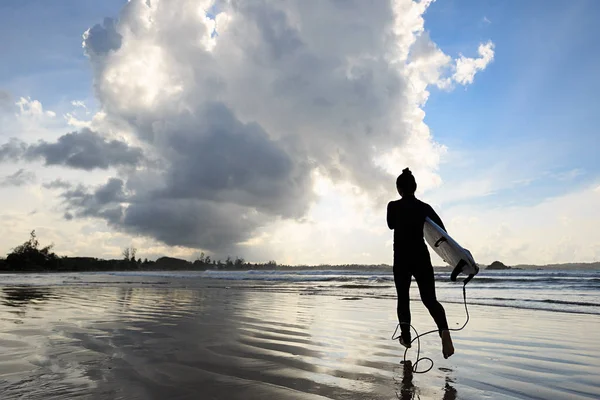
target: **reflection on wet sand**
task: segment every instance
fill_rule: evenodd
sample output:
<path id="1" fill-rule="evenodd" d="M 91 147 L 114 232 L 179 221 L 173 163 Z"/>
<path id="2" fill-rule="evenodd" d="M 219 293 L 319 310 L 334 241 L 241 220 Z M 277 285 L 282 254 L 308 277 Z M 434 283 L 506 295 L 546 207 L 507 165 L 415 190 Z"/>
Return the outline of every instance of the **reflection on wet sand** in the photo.
<path id="1" fill-rule="evenodd" d="M 353 307 L 340 308 L 337 299 L 318 299 L 292 294 L 247 292 L 217 289 L 193 290 L 117 286 L 113 287 L 74 287 L 64 286 L 51 289 L 5 288 L 0 314 L 0 344 L 13 343 L 19 350 L 0 358 L 0 364 L 23 360 L 18 370 L 0 367 L 0 389 L 5 399 L 27 398 L 31 400 L 80 396 L 95 399 L 126 398 L 130 399 L 196 398 L 200 390 L 216 399 L 246 399 L 272 397 L 286 399 L 381 397 L 393 394 L 390 384 L 392 370 L 398 358 L 396 347 L 375 339 L 367 326 L 355 324 Z M 14 307 L 28 310 L 17 327 L 5 318 Z"/>
<path id="2" fill-rule="evenodd" d="M 31 303 L 39 303 L 43 301 L 56 298 L 51 288 L 33 287 L 23 286 L 25 287 L 8 287 L 2 289 L 3 295 L 2 304 L 11 307 L 24 307 Z"/>
<path id="3" fill-rule="evenodd" d="M 408 361 L 402 365 L 402 378 L 399 382 L 399 388 L 396 392 L 398 399 L 405 400 L 411 400 L 415 398 L 416 393 L 416 389 L 413 383 L 413 375 L 412 362 Z"/>
<path id="4" fill-rule="evenodd" d="M 2 305 L 12 308 L 8 312 L 21 318 L 25 316 L 29 306 L 38 307 L 38 308 L 46 302 L 56 298 L 56 297 L 51 288 L 35 287 L 23 286 L 21 287 L 17 286 L 15 287 L 11 287 L 3 288 L 2 291 L 3 296 L 1 302 Z M 17 319 L 12 322 L 21 323 L 22 321 Z"/>
<path id="5" fill-rule="evenodd" d="M 94 285 L 68 285 L 46 288 L 16 287 L 3 289 L 0 304 L 0 390 L 3 399 L 61 399 L 75 397 L 100 400 L 117 398 L 136 399 L 265 399 L 412 399 L 457 400 L 459 390 L 463 399 L 481 399 L 487 390 L 504 391 L 507 397 L 542 391 L 546 398 L 570 398 L 571 393 L 536 372 L 536 366 L 541 362 L 560 367 L 565 361 L 530 356 L 536 343 L 500 343 L 489 328 L 497 314 L 485 315 L 486 308 L 475 309 L 475 322 L 470 331 L 456 338 L 459 353 L 449 361 L 441 360 L 436 340 L 424 339 L 423 350 L 436 359 L 436 368 L 427 374 L 413 375 L 412 369 L 399 364 L 403 351 L 397 342 L 388 341 L 395 319 L 393 303 L 387 300 L 365 299 L 358 302 L 343 301 L 340 297 L 253 290 L 200 287 L 189 289 L 178 287 L 121 284 L 108 286 Z M 576 390 L 580 398 L 597 398 L 593 382 L 600 355 L 594 353 L 595 347 L 580 341 L 573 341 L 554 351 L 577 359 L 577 372 L 583 382 Z M 512 368 L 508 362 L 514 362 L 527 380 L 518 381 L 514 374 L 493 372 Z M 550 321 L 556 329 L 561 323 L 576 324 L 578 315 L 560 315 L 561 319 Z M 488 361 L 491 354 L 504 354 L 505 364 Z M 420 315 L 429 316 L 425 312 L 415 313 L 415 324 L 423 325 Z M 535 330 L 536 337 L 551 330 Z M 511 392 L 512 382 L 519 389 Z M 536 319 L 540 326 L 546 320 Z"/>
<path id="6" fill-rule="evenodd" d="M 444 395 L 442 399 L 443 400 L 456 400 L 457 398 L 457 391 L 451 384 L 452 381 L 447 376 L 446 381 L 446 383 L 444 389 Z"/>
<path id="7" fill-rule="evenodd" d="M 413 380 L 414 375 L 413 370 L 413 366 L 411 360 L 403 364 L 401 369 L 402 373 L 402 377 L 400 380 L 394 379 L 398 388 L 396 391 L 396 395 L 399 400 L 411 400 L 420 398 L 420 391 L 418 387 L 414 385 Z M 440 400 L 457 400 L 457 390 L 451 385 L 452 381 L 450 377 L 445 377 L 445 385 L 443 389 L 443 395 Z"/>

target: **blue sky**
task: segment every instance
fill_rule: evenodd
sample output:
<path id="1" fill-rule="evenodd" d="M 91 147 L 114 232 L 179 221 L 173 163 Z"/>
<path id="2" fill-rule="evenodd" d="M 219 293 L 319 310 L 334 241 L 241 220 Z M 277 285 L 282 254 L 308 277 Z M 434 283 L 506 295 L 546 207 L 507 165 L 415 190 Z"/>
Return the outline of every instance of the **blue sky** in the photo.
<path id="1" fill-rule="evenodd" d="M 506 172 L 525 169 L 532 174 L 545 172 L 559 174 L 578 169 L 579 173 L 568 185 L 584 184 L 599 177 L 600 169 L 596 148 L 599 144 L 600 106 L 599 96 L 600 84 L 596 71 L 600 68 L 600 52 L 598 48 L 600 3 L 592 0 L 560 1 L 463 1 L 446 0 L 434 2 L 425 14 L 425 26 L 434 42 L 448 54 L 455 57 L 461 54 L 474 57 L 478 42 L 494 40 L 496 54 L 494 62 L 475 79 L 478 84 L 455 90 L 449 95 L 435 88 L 426 108 L 426 120 L 438 142 L 470 154 L 482 169 L 494 159 L 500 159 L 519 150 L 523 151 Z M 105 17 L 117 17 L 124 1 L 65 0 L 57 3 L 40 0 L 5 0 L 0 3 L 0 36 L 12 39 L 0 42 L 0 51 L 4 56 L 0 68 L 0 88 L 7 90 L 15 97 L 28 96 L 39 100 L 51 109 L 60 109 L 76 98 L 93 105 L 92 76 L 89 63 L 81 48 L 82 33 Z M 529 201 L 569 190 L 564 181 L 544 178 L 510 195 L 526 196 Z M 441 177 L 452 183 L 456 176 L 463 180 L 470 172 L 446 164 L 440 171 Z M 487 149 L 485 160 L 476 155 Z M 502 195 L 496 201 L 506 201 Z M 494 195 L 486 200 L 494 201 Z"/>
<path id="2" fill-rule="evenodd" d="M 485 219 L 487 210 L 501 211 L 488 217 L 501 219 L 502 211 L 519 207 L 521 211 L 514 216 L 517 220 L 548 200 L 581 192 L 600 183 L 600 163 L 598 159 L 600 115 L 600 77 L 600 45 L 596 42 L 600 35 L 600 2 L 593 0 L 556 1 L 480 0 L 474 1 L 436 0 L 424 14 L 425 28 L 432 42 L 454 60 L 459 56 L 476 57 L 479 44 L 492 41 L 495 53 L 493 61 L 475 76 L 474 83 L 466 86 L 456 84 L 452 90 L 429 87 L 431 94 L 423 109 L 434 140 L 448 149 L 436 170 L 444 184 L 424 193 L 424 199 L 439 207 L 443 216 L 458 220 L 469 213 Z M 0 90 L 10 93 L 14 101 L 26 96 L 41 101 L 45 110 L 54 110 L 61 120 L 64 113 L 73 111 L 72 100 L 83 100 L 92 111 L 101 105 L 95 98 L 91 62 L 82 51 L 82 33 L 107 17 L 118 18 L 126 0 L 63 0 L 56 2 L 41 0 L 2 0 L 0 4 L 0 37 L 9 39 L 0 41 Z M 460 232 L 468 243 L 477 241 L 469 238 L 469 231 L 461 228 Z M 358 236 L 346 239 L 352 243 L 361 243 L 364 239 Z M 336 204 L 337 198 L 332 197 L 322 204 Z M 327 214 L 332 210 L 325 207 L 318 211 Z M 65 125 L 63 131 L 75 130 Z M 322 262 L 336 262 L 334 257 Z"/>
<path id="3" fill-rule="evenodd" d="M 505 168 L 507 176 L 539 178 L 515 190 L 500 191 L 497 195 L 487 197 L 484 202 L 499 204 L 512 200 L 535 202 L 545 197 L 568 192 L 578 185 L 585 185 L 598 179 L 600 172 L 597 150 L 599 145 L 600 107 L 600 81 L 596 72 L 600 67 L 600 46 L 597 42 L 600 32 L 597 19 L 600 14 L 600 3 L 592 0 L 562 1 L 450 1 L 435 2 L 426 13 L 426 26 L 433 40 L 451 56 L 462 52 L 469 57 L 478 41 L 492 39 L 495 45 L 495 58 L 483 74 L 476 76 L 476 84 L 448 95 L 437 90 L 426 105 L 427 121 L 436 139 L 452 148 L 460 148 L 476 161 L 465 169 L 454 168 L 450 162 L 441 168 L 441 177 L 447 181 L 468 178 L 471 169 L 484 169 L 497 162 L 508 159 L 512 161 Z M 566 172 L 578 170 L 570 180 L 561 179 Z"/>
<path id="4" fill-rule="evenodd" d="M 93 98 L 91 69 L 82 49 L 82 35 L 89 27 L 102 22 L 104 17 L 117 17 L 124 0 L 62 0 L 58 2 L 51 2 L 43 0 L 3 0 L 0 4 L 0 37 L 7 38 L 0 42 L 0 52 L 3 56 L 0 65 L 0 88 L 7 90 L 15 97 L 29 96 L 51 106 L 74 99 L 89 99 Z"/>

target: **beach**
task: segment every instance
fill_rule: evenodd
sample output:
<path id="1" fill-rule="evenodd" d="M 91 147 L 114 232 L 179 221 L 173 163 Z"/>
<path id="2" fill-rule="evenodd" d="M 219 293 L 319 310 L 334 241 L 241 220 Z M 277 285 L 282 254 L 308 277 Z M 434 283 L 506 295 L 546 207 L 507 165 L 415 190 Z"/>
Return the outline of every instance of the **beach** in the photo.
<path id="1" fill-rule="evenodd" d="M 364 399 L 600 399 L 600 316 L 594 313 L 568 312 L 476 304 L 469 305 L 470 321 L 464 330 L 452 334 L 457 354 L 444 361 L 438 336 L 434 334 L 421 338 L 421 354 L 434 360 L 433 368 L 425 374 L 412 373 L 402 365 L 403 347 L 390 339 L 396 325 L 395 301 L 387 284 L 383 294 L 359 288 L 355 281 L 338 290 L 320 290 L 321 282 L 289 282 L 198 279 L 171 274 L 67 274 L 22 276 L 6 276 L 0 294 L 0 390 L 3 399 Z M 413 287 L 413 325 L 421 332 L 435 328 Z M 451 327 L 461 327 L 466 317 L 462 302 L 443 302 Z M 460 285 L 449 289 L 461 300 Z M 426 370 L 430 365 L 424 360 L 417 368 Z M 416 356 L 411 348 L 407 358 Z"/>

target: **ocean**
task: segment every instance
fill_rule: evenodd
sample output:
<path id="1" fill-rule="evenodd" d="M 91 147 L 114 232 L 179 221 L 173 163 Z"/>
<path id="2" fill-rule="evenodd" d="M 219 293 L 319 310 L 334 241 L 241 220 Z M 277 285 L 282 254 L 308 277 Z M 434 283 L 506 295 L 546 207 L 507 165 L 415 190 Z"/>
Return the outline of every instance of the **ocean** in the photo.
<path id="1" fill-rule="evenodd" d="M 470 317 L 467 327 L 452 334 L 456 353 L 447 360 L 441 356 L 439 336 L 433 334 L 421 337 L 420 355 L 432 359 L 419 364 L 418 370 L 432 369 L 425 374 L 414 374 L 402 364 L 405 349 L 391 337 L 397 324 L 395 291 L 391 271 L 277 270 L 269 271 L 146 271 L 28 274 L 2 274 L 0 281 L 0 392 L 3 400 L 87 399 L 92 400 L 283 399 L 306 400 L 340 399 L 503 400 L 528 399 L 600 399 L 600 347 L 597 333 L 600 329 L 600 271 L 540 271 L 534 270 L 482 271 L 465 287 Z M 436 271 L 437 295 L 444 305 L 450 327 L 459 328 L 466 320 L 461 282 L 449 282 L 449 271 Z M 436 327 L 420 300 L 416 283 L 411 288 L 412 325 L 422 333 Z M 417 356 L 414 345 L 406 357 L 414 362 Z"/>
<path id="2" fill-rule="evenodd" d="M 39 274 L 3 274 L 1 286 L 81 286 L 130 284 L 161 285 L 177 288 L 222 287 L 255 291 L 288 292 L 307 295 L 316 294 L 358 300 L 366 298 L 396 298 L 392 271 L 303 269 L 299 270 L 258 270 L 236 271 L 218 270 L 196 271 L 140 271 Z M 600 270 L 498 270 L 490 271 L 482 270 L 467 286 L 467 304 L 600 315 Z M 462 276 L 454 283 L 449 280 L 450 272 L 435 271 L 437 298 L 443 303 L 463 303 Z M 414 301 L 419 299 L 416 281 L 411 286 L 411 297 Z"/>

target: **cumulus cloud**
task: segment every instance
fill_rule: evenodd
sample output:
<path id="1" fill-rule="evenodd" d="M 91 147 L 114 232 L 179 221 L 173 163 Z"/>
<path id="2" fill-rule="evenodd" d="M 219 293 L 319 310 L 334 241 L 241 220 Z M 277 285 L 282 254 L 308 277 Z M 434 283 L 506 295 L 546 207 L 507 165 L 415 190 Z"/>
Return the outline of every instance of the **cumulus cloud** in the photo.
<path id="1" fill-rule="evenodd" d="M 447 55 L 432 42 L 427 32 L 418 36 L 411 48 L 406 69 L 415 92 L 421 94 L 421 102 L 425 104 L 428 94 L 427 87 L 430 85 L 435 85 L 441 88 L 448 88 L 452 81 L 450 77 L 445 76 L 446 71 L 451 67 L 452 62 L 452 58 Z"/>
<path id="2" fill-rule="evenodd" d="M 36 177 L 35 173 L 24 169 L 20 169 L 14 173 L 10 175 L 6 176 L 0 180 L 0 187 L 17 186 L 24 186 L 31 183 L 35 181 Z"/>
<path id="3" fill-rule="evenodd" d="M 27 144 L 14 138 L 0 147 L 0 161 L 24 159 L 30 161 L 38 159 L 43 159 L 46 165 L 60 165 L 85 170 L 106 169 L 112 166 L 133 166 L 141 162 L 143 158 L 141 148 L 131 147 L 125 142 L 114 140 L 108 140 L 99 134 L 89 129 L 85 128 L 80 131 L 66 134 L 58 138 L 57 142 L 51 143 L 41 140 L 35 144 Z"/>
<path id="4" fill-rule="evenodd" d="M 166 243 L 220 251 L 250 239 L 257 228 L 276 220 L 302 218 L 315 200 L 314 177 L 318 174 L 333 182 L 346 182 L 381 204 L 393 188 L 393 176 L 406 164 L 429 175 L 434 183 L 440 154 L 445 150 L 432 139 L 421 108 L 427 99 L 429 85 L 445 86 L 454 62 L 425 34 L 423 15 L 431 1 L 359 2 L 320 1 L 309 8 L 301 1 L 223 2 L 215 13 L 210 2 L 132 0 L 125 5 L 117 22 L 109 19 L 85 32 L 83 44 L 94 71 L 96 93 L 108 121 L 126 126 L 132 141 L 138 141 L 158 160 L 155 165 L 128 172 L 100 187 L 71 189 L 63 193 L 71 217 L 102 217 L 117 229 L 150 236 Z M 114 196 L 97 197 L 105 190 Z M 213 10 L 209 19 L 205 10 Z"/>
<path id="5" fill-rule="evenodd" d="M 456 62 L 456 70 L 452 78 L 459 83 L 464 85 L 473 83 L 474 77 L 477 72 L 486 68 L 489 63 L 494 59 L 494 46 L 492 42 L 487 42 L 487 43 L 479 45 L 478 50 L 479 58 L 471 58 L 461 55 Z"/>
<path id="6" fill-rule="evenodd" d="M 29 96 L 28 98 L 22 97 L 15 103 L 19 110 L 19 116 L 24 117 L 43 117 L 43 116 L 52 118 L 56 116 L 55 112 L 48 110 L 44 111 L 43 107 L 40 101 L 36 100 L 32 100 Z"/>
<path id="7" fill-rule="evenodd" d="M 0 90 L 0 136 L 11 137 L 17 136 L 23 140 L 34 140 L 38 138 L 53 134 L 55 129 L 61 127 L 62 121 L 56 117 L 57 114 L 53 111 L 46 109 L 39 100 L 33 99 L 30 97 L 18 97 L 14 98 L 10 93 Z"/>
<path id="8" fill-rule="evenodd" d="M 78 129 L 87 128 L 91 129 L 93 125 L 93 122 L 89 120 L 82 120 L 77 117 L 74 113 L 65 113 L 63 116 L 67 124 L 68 125 Z"/>

